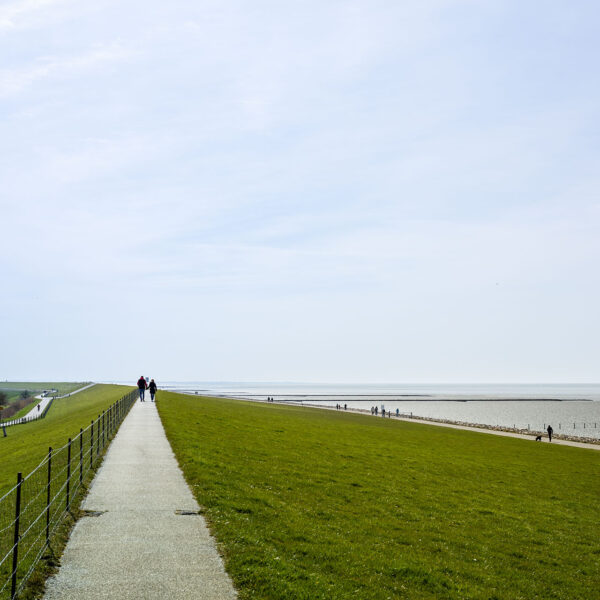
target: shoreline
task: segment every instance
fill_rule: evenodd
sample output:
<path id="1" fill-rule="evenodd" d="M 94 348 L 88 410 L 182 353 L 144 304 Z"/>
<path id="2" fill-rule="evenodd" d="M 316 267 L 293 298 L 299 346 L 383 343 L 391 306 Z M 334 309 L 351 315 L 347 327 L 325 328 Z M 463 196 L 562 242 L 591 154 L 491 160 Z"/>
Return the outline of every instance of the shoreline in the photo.
<path id="1" fill-rule="evenodd" d="M 450 427 L 458 429 L 475 431 L 530 440 L 534 440 L 538 435 L 542 435 L 545 442 L 546 431 L 531 430 L 457 421 L 445 419 L 437 419 L 429 417 L 413 417 L 401 414 L 398 416 L 392 413 L 391 417 L 385 417 L 372 415 L 370 410 L 351 408 L 345 410 L 341 408 L 341 412 L 352 412 L 369 416 L 376 418 L 388 418 L 408 422 L 412 422 Z M 592 447 L 591 449 L 600 450 L 600 439 L 566 435 L 561 433 L 553 433 L 553 438 L 565 445 L 573 445 L 579 447 Z M 312 408 L 319 408 L 337 411 L 340 411 L 334 407 L 304 403 L 301 406 L 308 406 Z M 287 402 L 276 402 L 273 403 L 286 404 L 290 404 Z"/>
<path id="2" fill-rule="evenodd" d="M 439 426 L 517 438 L 532 441 L 539 435 L 543 435 L 542 440 L 548 444 L 546 431 L 531 430 L 457 421 L 427 417 L 413 417 L 401 414 L 397 416 L 393 414 L 387 418 L 409 422 Z M 554 443 L 595 450 L 600 450 L 600 439 L 566 435 L 554 432 L 553 437 Z M 273 402 L 255 398 L 219 395 L 213 395 L 209 397 L 222 398 L 267 404 L 272 404 L 316 408 L 324 410 L 341 411 L 333 406 L 325 406 L 321 404 L 312 404 L 303 402 L 274 400 Z M 349 408 L 340 412 L 350 412 L 381 419 L 385 417 L 372 415 L 370 410 L 354 408 Z M 197 392 L 186 395 L 201 395 Z"/>
<path id="3" fill-rule="evenodd" d="M 389 418 L 402 421 L 448 427 L 465 430 L 511 437 L 533 441 L 537 436 L 542 435 L 542 440 L 548 444 L 546 431 L 531 429 L 515 428 L 429 417 L 410 416 L 400 413 L 397 417 L 393 412 Z M 265 399 L 219 394 L 209 394 L 208 397 L 238 400 L 249 402 L 316 408 L 324 410 L 332 410 L 338 412 L 335 406 L 328 406 L 295 400 L 274 400 L 270 403 Z M 554 431 L 553 438 L 557 444 L 600 450 L 600 439 L 595 438 L 569 435 Z M 341 412 L 350 412 L 378 418 L 384 418 L 379 415 L 375 417 L 369 409 L 349 408 Z M 187 395 L 205 395 L 204 391 L 197 390 L 191 391 L 176 391 Z M 556 400 L 546 399 L 546 401 L 579 401 L 572 399 L 564 399 Z M 349 398 L 349 395 L 339 395 L 339 397 Z M 495 399 L 487 398 L 483 400 L 493 401 Z M 453 400 L 459 402 L 464 402 L 469 400 Z M 511 399 L 517 401 L 532 399 Z M 594 400 L 586 399 L 585 401 L 594 402 Z M 537 398 L 536 401 L 545 401 Z M 480 398 L 472 401 L 481 401 Z M 421 396 L 421 401 L 426 401 Z M 371 395 L 370 400 L 374 400 Z"/>

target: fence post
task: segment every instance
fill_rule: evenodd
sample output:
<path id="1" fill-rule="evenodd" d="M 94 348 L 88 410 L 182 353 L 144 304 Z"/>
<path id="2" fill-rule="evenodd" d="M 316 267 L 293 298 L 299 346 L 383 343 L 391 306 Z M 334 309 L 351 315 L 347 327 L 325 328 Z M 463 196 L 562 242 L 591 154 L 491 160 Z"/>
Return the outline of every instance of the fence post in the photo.
<path id="1" fill-rule="evenodd" d="M 94 423 L 92 419 L 91 423 L 91 427 L 90 448 L 90 468 L 92 468 L 93 464 L 93 448 L 94 442 L 93 438 L 94 430 Z"/>
<path id="2" fill-rule="evenodd" d="M 80 475 L 79 480 L 80 478 L 80 484 L 82 484 L 83 476 L 83 430 L 81 427 L 80 432 Z"/>
<path id="3" fill-rule="evenodd" d="M 67 470 L 66 493 L 66 510 L 68 511 L 70 507 L 70 489 L 71 467 L 71 442 L 72 444 L 71 438 L 68 439 L 67 462 Z"/>
<path id="4" fill-rule="evenodd" d="M 16 592 L 18 558 L 19 532 L 21 505 L 22 474 L 20 471 L 17 476 L 16 506 L 15 517 L 14 541 L 13 554 L 11 588 L 11 599 L 15 598 Z"/>
<path id="5" fill-rule="evenodd" d="M 97 441 L 96 448 L 97 446 L 96 455 L 97 456 L 99 455 L 100 445 L 100 416 L 99 414 L 96 423 L 97 421 Z"/>
<path id="6" fill-rule="evenodd" d="M 103 411 L 102 416 L 102 444 L 104 449 L 106 437 L 106 425 L 105 420 L 106 411 Z"/>
<path id="7" fill-rule="evenodd" d="M 50 514 L 51 492 L 51 473 L 52 451 L 52 447 L 49 447 L 48 454 L 47 484 L 47 494 L 46 517 L 46 545 L 50 544 L 49 543 Z"/>

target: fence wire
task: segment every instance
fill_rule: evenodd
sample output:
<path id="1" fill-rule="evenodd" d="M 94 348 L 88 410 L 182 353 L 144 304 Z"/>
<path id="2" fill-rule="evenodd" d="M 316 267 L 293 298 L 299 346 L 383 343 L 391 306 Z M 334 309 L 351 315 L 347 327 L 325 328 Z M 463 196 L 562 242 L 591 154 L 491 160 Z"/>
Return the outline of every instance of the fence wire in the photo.
<path id="1" fill-rule="evenodd" d="M 52 546 L 53 537 L 67 516 L 79 507 L 94 470 L 104 451 L 137 398 L 135 389 L 116 402 L 60 448 L 51 448 L 36 468 L 24 477 L 19 472 L 16 485 L 0 498 L 0 600 L 15 599 L 23 589 L 39 561 Z"/>

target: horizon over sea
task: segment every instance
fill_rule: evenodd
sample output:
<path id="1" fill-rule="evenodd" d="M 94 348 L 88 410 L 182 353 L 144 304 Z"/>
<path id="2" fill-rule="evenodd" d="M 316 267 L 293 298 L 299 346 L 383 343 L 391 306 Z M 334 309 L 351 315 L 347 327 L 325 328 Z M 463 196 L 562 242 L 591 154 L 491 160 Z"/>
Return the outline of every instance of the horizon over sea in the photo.
<path id="1" fill-rule="evenodd" d="M 322 396 L 358 396 L 371 397 L 388 396 L 411 397 L 435 400 L 445 399 L 454 400 L 481 400 L 485 399 L 496 400 L 591 400 L 600 401 L 600 383 L 427 383 L 342 383 L 286 382 L 200 381 L 164 381 L 161 387 L 183 391 L 190 390 L 260 399 L 264 395 L 278 395 L 279 399 Z"/>
<path id="2" fill-rule="evenodd" d="M 263 401 L 270 395 L 277 401 L 298 405 L 331 406 L 347 404 L 348 408 L 368 410 L 375 406 L 406 415 L 467 423 L 543 431 L 551 424 L 556 432 L 586 438 L 600 439 L 600 384 L 360 384 L 335 384 L 268 382 L 172 382 L 159 382 L 159 388 L 189 394 Z"/>

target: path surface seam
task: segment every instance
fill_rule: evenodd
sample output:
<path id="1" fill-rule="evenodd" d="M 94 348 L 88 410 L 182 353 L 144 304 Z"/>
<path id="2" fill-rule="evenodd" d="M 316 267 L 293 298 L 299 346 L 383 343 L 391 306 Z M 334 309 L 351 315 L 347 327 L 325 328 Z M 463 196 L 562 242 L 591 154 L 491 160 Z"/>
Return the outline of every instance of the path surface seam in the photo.
<path id="1" fill-rule="evenodd" d="M 49 600 L 94 600 L 118 598 L 124 600 L 227 600 L 237 596 L 203 518 L 200 514 L 182 515 L 175 511 L 197 512 L 199 507 L 183 477 L 165 434 L 155 404 L 151 402 L 137 402 L 119 429 L 95 478 L 82 508 L 100 515 L 82 517 L 74 528 L 61 561 L 59 572 L 48 580 L 44 599 Z"/>

